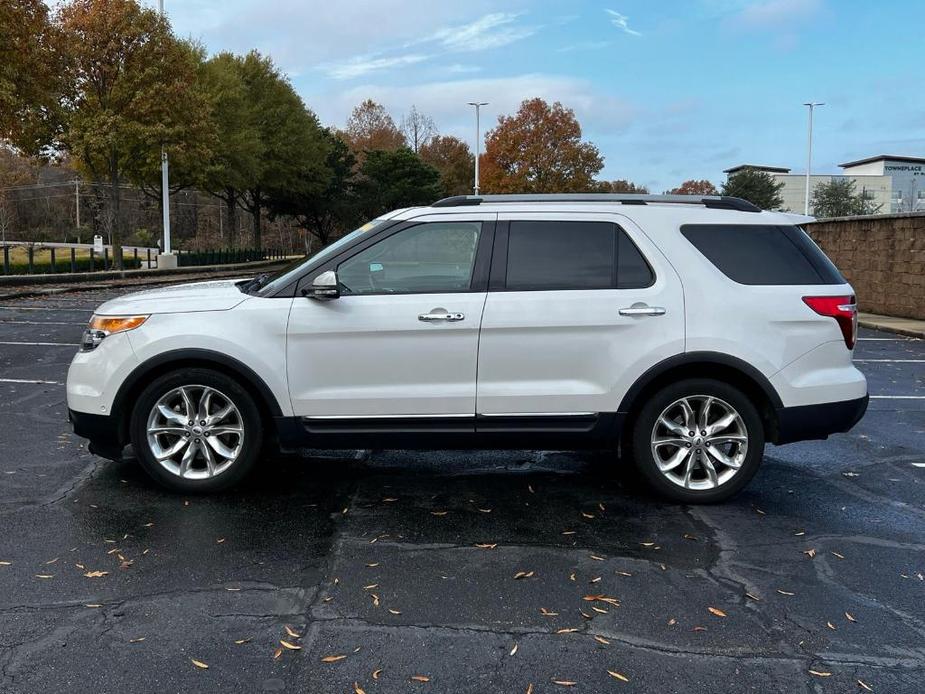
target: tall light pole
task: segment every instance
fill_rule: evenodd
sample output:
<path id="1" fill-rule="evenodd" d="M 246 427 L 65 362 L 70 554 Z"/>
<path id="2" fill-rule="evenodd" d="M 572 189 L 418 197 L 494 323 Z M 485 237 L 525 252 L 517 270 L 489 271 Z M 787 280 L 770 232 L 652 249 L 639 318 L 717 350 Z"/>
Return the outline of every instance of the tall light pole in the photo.
<path id="1" fill-rule="evenodd" d="M 815 107 L 825 105 L 824 102 L 807 102 L 802 105 L 808 107 L 808 133 L 807 156 L 807 164 L 805 182 L 805 204 L 804 211 L 805 215 L 809 216 L 810 204 L 811 172 L 812 158 L 813 115 Z"/>
<path id="2" fill-rule="evenodd" d="M 479 196 L 479 169 L 480 147 L 480 107 L 488 104 L 488 102 L 468 102 L 468 105 L 475 107 L 476 121 L 475 157 L 474 178 L 474 195 Z"/>
<path id="3" fill-rule="evenodd" d="M 162 145 L 161 156 L 162 200 L 163 226 L 163 245 L 162 254 L 171 255 L 170 221 L 169 196 L 169 165 L 167 152 Z M 164 0 L 159 0 L 159 12 L 162 18 L 164 14 Z"/>

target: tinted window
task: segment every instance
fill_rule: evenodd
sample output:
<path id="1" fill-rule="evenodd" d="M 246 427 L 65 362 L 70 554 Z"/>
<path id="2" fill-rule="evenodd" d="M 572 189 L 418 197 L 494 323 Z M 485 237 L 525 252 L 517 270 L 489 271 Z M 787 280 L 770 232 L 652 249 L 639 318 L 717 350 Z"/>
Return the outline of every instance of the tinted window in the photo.
<path id="1" fill-rule="evenodd" d="M 622 289 L 650 287 L 654 281 L 654 274 L 642 254 L 633 242 L 622 229 L 618 229 L 617 272 L 617 287 Z"/>
<path id="2" fill-rule="evenodd" d="M 840 284 L 846 282 L 833 264 L 799 227 L 785 225 L 681 225 L 681 233 L 727 277 L 742 284 L 753 285 L 789 285 Z"/>
<path id="3" fill-rule="evenodd" d="M 347 294 L 412 293 L 467 291 L 470 285 L 477 244 L 481 228 L 481 222 L 442 222 L 415 225 L 390 236 L 349 258 L 338 266 L 337 272 L 342 291 Z"/>

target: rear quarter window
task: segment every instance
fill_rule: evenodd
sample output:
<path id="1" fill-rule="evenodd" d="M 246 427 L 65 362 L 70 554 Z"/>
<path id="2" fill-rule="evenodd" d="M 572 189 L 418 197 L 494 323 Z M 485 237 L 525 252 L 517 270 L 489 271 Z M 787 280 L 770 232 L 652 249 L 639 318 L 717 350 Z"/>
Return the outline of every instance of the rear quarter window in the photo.
<path id="1" fill-rule="evenodd" d="M 687 224 L 680 227 L 681 234 L 720 271 L 735 282 L 747 285 L 820 285 L 843 284 L 846 280 L 821 250 L 799 227 L 786 225 L 698 224 Z"/>

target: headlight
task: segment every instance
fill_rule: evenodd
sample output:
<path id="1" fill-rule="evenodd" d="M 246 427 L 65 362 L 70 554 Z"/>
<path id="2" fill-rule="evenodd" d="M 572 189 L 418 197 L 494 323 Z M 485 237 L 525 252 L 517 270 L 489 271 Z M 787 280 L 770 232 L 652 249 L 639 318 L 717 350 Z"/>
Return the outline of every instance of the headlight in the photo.
<path id="1" fill-rule="evenodd" d="M 85 352 L 94 350 L 106 336 L 131 330 L 142 325 L 150 315 L 120 316 L 101 316 L 93 315 L 87 328 L 84 332 L 81 342 L 80 349 Z"/>

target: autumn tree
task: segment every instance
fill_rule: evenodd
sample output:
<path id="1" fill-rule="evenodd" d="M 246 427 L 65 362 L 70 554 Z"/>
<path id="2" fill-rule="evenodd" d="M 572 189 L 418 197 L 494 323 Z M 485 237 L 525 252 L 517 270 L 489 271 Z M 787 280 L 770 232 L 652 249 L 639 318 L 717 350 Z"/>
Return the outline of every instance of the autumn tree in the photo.
<path id="1" fill-rule="evenodd" d="M 400 125 L 400 130 L 409 146 L 415 154 L 420 154 L 422 149 L 438 134 L 436 126 L 432 118 L 418 111 L 416 107 L 412 105 L 408 114 L 402 117 Z"/>
<path id="2" fill-rule="evenodd" d="M 784 182 L 778 182 L 767 172 L 748 167 L 728 177 L 722 188 L 722 195 L 737 197 L 744 199 L 765 210 L 779 210 L 783 203 L 780 193 L 784 186 Z"/>
<path id="3" fill-rule="evenodd" d="M 618 179 L 611 181 L 594 181 L 591 188 L 592 192 L 609 193 L 646 194 L 650 193 L 648 188 L 642 185 L 636 184 L 625 179 Z"/>
<path id="4" fill-rule="evenodd" d="M 686 195 L 693 195 L 712 196 L 720 194 L 715 186 L 709 181 L 705 179 L 697 180 L 691 179 L 685 181 L 677 187 L 667 191 L 667 194 Z"/>
<path id="5" fill-rule="evenodd" d="M 420 205 L 428 205 L 441 196 L 439 171 L 425 163 L 408 148 L 402 148 L 393 151 L 385 150 L 376 150 L 368 151 L 360 170 L 360 179 L 358 183 L 358 195 L 364 215 L 368 218 L 376 217 L 387 211 L 399 208 Z"/>
<path id="6" fill-rule="evenodd" d="M 827 218 L 875 214 L 880 210 L 882 206 L 873 202 L 873 195 L 867 191 L 856 192 L 856 182 L 848 178 L 833 178 L 828 182 L 815 185 L 811 200 L 811 208 L 814 215 L 821 218 Z"/>
<path id="7" fill-rule="evenodd" d="M 419 152 L 421 159 L 439 172 L 443 197 L 468 194 L 472 192 L 474 163 L 474 157 L 467 144 L 456 137 L 437 135 L 422 146 Z"/>
<path id="8" fill-rule="evenodd" d="M 515 116 L 499 116 L 497 126 L 486 134 L 486 147 L 480 162 L 481 174 L 481 186 L 486 192 L 505 193 L 583 192 L 592 189 L 594 176 L 603 168 L 603 160 L 597 148 L 592 144 L 581 140 L 582 131 L 573 111 L 556 102 L 551 106 L 543 99 L 536 98 L 523 101 Z"/>
<path id="9" fill-rule="evenodd" d="M 60 9 L 57 18 L 67 59 L 65 75 L 66 95 L 60 146 L 72 154 L 80 167 L 95 180 L 108 182 L 112 219 L 113 262 L 122 268 L 122 241 L 125 231 L 121 211 L 121 188 L 130 172 L 136 171 L 142 161 L 158 155 L 162 145 L 169 153 L 188 139 L 192 124 L 202 113 L 201 96 L 188 87 L 195 83 L 197 66 L 190 54 L 172 34 L 168 22 L 154 11 L 143 8 L 132 0 L 74 0 Z"/>
<path id="10" fill-rule="evenodd" d="M 7 140 L 26 152 L 37 153 L 51 140 L 58 125 L 58 112 L 61 96 L 61 47 L 57 28 L 51 21 L 48 6 L 41 0 L 1 0 L 0 5 L 0 139 Z"/>
<path id="11" fill-rule="evenodd" d="M 36 173 L 28 160 L 21 156 L 10 147 L 0 142 L 0 239 L 6 241 L 13 230 L 17 219 L 17 206 L 11 195 L 14 191 L 9 189 L 34 183 L 38 180 Z"/>
<path id="12" fill-rule="evenodd" d="M 354 108 L 346 124 L 345 137 L 352 150 L 361 156 L 365 152 L 376 150 L 396 150 L 406 145 L 406 139 L 384 107 L 369 98 Z"/>

